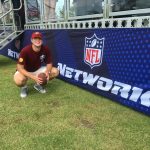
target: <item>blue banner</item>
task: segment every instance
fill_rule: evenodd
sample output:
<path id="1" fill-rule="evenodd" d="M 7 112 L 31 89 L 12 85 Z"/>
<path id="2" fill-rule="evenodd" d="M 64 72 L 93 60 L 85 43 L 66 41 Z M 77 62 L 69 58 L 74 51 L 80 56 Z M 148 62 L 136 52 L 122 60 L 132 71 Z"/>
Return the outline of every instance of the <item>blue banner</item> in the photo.
<path id="1" fill-rule="evenodd" d="M 83 29 L 75 30 L 71 29 L 49 30 L 41 30 L 44 38 L 44 44 L 49 46 L 52 52 L 54 65 L 60 70 L 60 74 L 59 78 L 64 80 L 75 85 L 82 87 L 92 92 L 94 92 L 134 109 L 144 113 L 150 115 L 150 28 L 117 28 L 113 29 Z M 24 35 L 23 45 L 26 45 L 30 43 L 30 38 L 33 31 L 27 30 Z"/>

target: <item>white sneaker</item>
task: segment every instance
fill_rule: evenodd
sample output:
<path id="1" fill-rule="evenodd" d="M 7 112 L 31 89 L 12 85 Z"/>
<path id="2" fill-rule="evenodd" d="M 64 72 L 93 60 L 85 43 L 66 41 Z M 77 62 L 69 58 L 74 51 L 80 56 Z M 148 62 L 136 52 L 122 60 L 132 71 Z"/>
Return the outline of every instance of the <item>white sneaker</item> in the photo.
<path id="1" fill-rule="evenodd" d="M 41 85 L 37 84 L 35 84 L 34 86 L 34 90 L 35 89 L 39 92 L 43 94 L 47 92 L 46 91 Z"/>
<path id="2" fill-rule="evenodd" d="M 26 85 L 22 87 L 21 86 L 21 90 L 20 97 L 23 98 L 27 97 L 27 85 Z"/>

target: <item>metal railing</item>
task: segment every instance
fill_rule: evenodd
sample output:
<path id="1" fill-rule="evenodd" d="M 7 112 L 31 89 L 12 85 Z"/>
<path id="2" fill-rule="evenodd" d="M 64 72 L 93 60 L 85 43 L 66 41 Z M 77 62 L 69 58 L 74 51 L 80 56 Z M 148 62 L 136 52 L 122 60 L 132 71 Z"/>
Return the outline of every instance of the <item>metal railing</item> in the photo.
<path id="1" fill-rule="evenodd" d="M 11 5 L 10 9 L 6 12 L 0 16 L 0 21 L 1 19 L 2 23 L 0 26 L 2 28 L 0 28 L 2 31 L 0 35 L 1 38 L 0 43 L 0 48 L 4 47 L 7 43 L 13 39 L 21 32 L 23 31 L 17 29 L 19 28 L 16 27 L 14 15 L 14 11 L 17 11 L 21 9 L 22 7 L 22 1 L 20 0 L 20 7 L 18 8 L 16 8 L 14 9 L 11 4 L 10 7 Z M 12 13 L 13 14 L 12 17 L 12 22 L 8 24 L 7 24 L 5 20 L 7 20 L 4 18 Z M 20 24 L 21 26 L 21 23 Z"/>
<path id="2" fill-rule="evenodd" d="M 47 23 L 27 24 L 25 25 L 25 29 L 39 30 L 40 29 L 85 29 L 102 28 L 145 28 L 150 27 L 150 16 L 139 16 L 141 17 L 137 17 L 121 18 L 117 18 L 103 19 L 91 20 L 77 21 L 65 22 Z"/>
<path id="3" fill-rule="evenodd" d="M 26 24 L 39 23 L 48 23 L 65 22 L 86 20 L 101 19 L 117 18 L 126 17 L 131 17 L 146 16 L 150 15 L 150 3 L 149 1 L 149 5 L 143 4 L 145 5 L 141 7 L 139 6 L 134 2 L 140 1 L 144 3 L 145 3 L 146 0 L 131 0 L 133 1 L 125 0 L 55 0 L 55 8 L 51 7 L 49 2 L 49 8 L 53 8 L 54 11 L 55 9 L 55 13 L 53 12 L 54 15 L 51 19 L 51 10 L 49 10 L 49 18 L 47 18 L 47 16 L 45 0 L 41 1 L 37 0 L 25 0 Z"/>
<path id="4" fill-rule="evenodd" d="M 11 5 L 10 10 L 9 10 L 0 16 L 0 20 L 2 20 L 3 25 L 4 29 L 4 31 L 7 26 L 6 22 L 4 21 L 5 19 L 4 18 L 9 15 L 11 14 L 9 13 L 13 13 L 12 18 L 12 24 L 9 24 L 14 28 L 12 28 L 15 32 L 16 30 L 15 22 L 14 15 L 14 11 L 17 11 L 21 9 L 22 7 L 22 0 L 20 0 L 20 7 L 15 9 L 11 6 L 13 5 Z"/>

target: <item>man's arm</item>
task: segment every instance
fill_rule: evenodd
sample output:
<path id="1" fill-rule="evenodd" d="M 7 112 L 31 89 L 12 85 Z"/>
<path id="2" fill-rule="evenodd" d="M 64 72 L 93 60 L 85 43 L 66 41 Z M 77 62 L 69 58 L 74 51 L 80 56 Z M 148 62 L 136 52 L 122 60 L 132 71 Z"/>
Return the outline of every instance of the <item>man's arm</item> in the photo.
<path id="1" fill-rule="evenodd" d="M 52 63 L 46 65 L 46 69 L 45 73 L 47 77 L 47 80 L 49 80 L 49 75 L 51 71 L 52 67 Z"/>

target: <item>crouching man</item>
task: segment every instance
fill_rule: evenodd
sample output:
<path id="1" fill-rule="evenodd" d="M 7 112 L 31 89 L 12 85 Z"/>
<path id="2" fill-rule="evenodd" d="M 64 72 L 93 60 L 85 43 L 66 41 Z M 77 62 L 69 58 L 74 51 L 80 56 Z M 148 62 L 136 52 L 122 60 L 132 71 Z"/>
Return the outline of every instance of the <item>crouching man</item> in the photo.
<path id="1" fill-rule="evenodd" d="M 52 66 L 52 62 L 50 50 L 45 46 L 43 44 L 42 38 L 42 34 L 39 32 L 33 32 L 31 38 L 31 44 L 27 46 L 21 50 L 17 64 L 17 70 L 14 75 L 14 80 L 16 85 L 20 87 L 21 87 L 21 92 L 20 94 L 21 98 L 25 98 L 27 95 L 27 90 L 28 90 L 27 86 L 27 82 L 28 78 L 29 78 L 35 81 L 35 83 L 34 88 L 41 93 L 46 93 L 46 91 L 42 85 L 42 79 L 38 77 L 38 74 L 41 73 L 45 73 L 48 81 L 58 76 L 59 74 L 59 73 L 58 69 Z M 47 64 L 45 65 L 47 66 L 42 66 L 43 63 Z"/>

